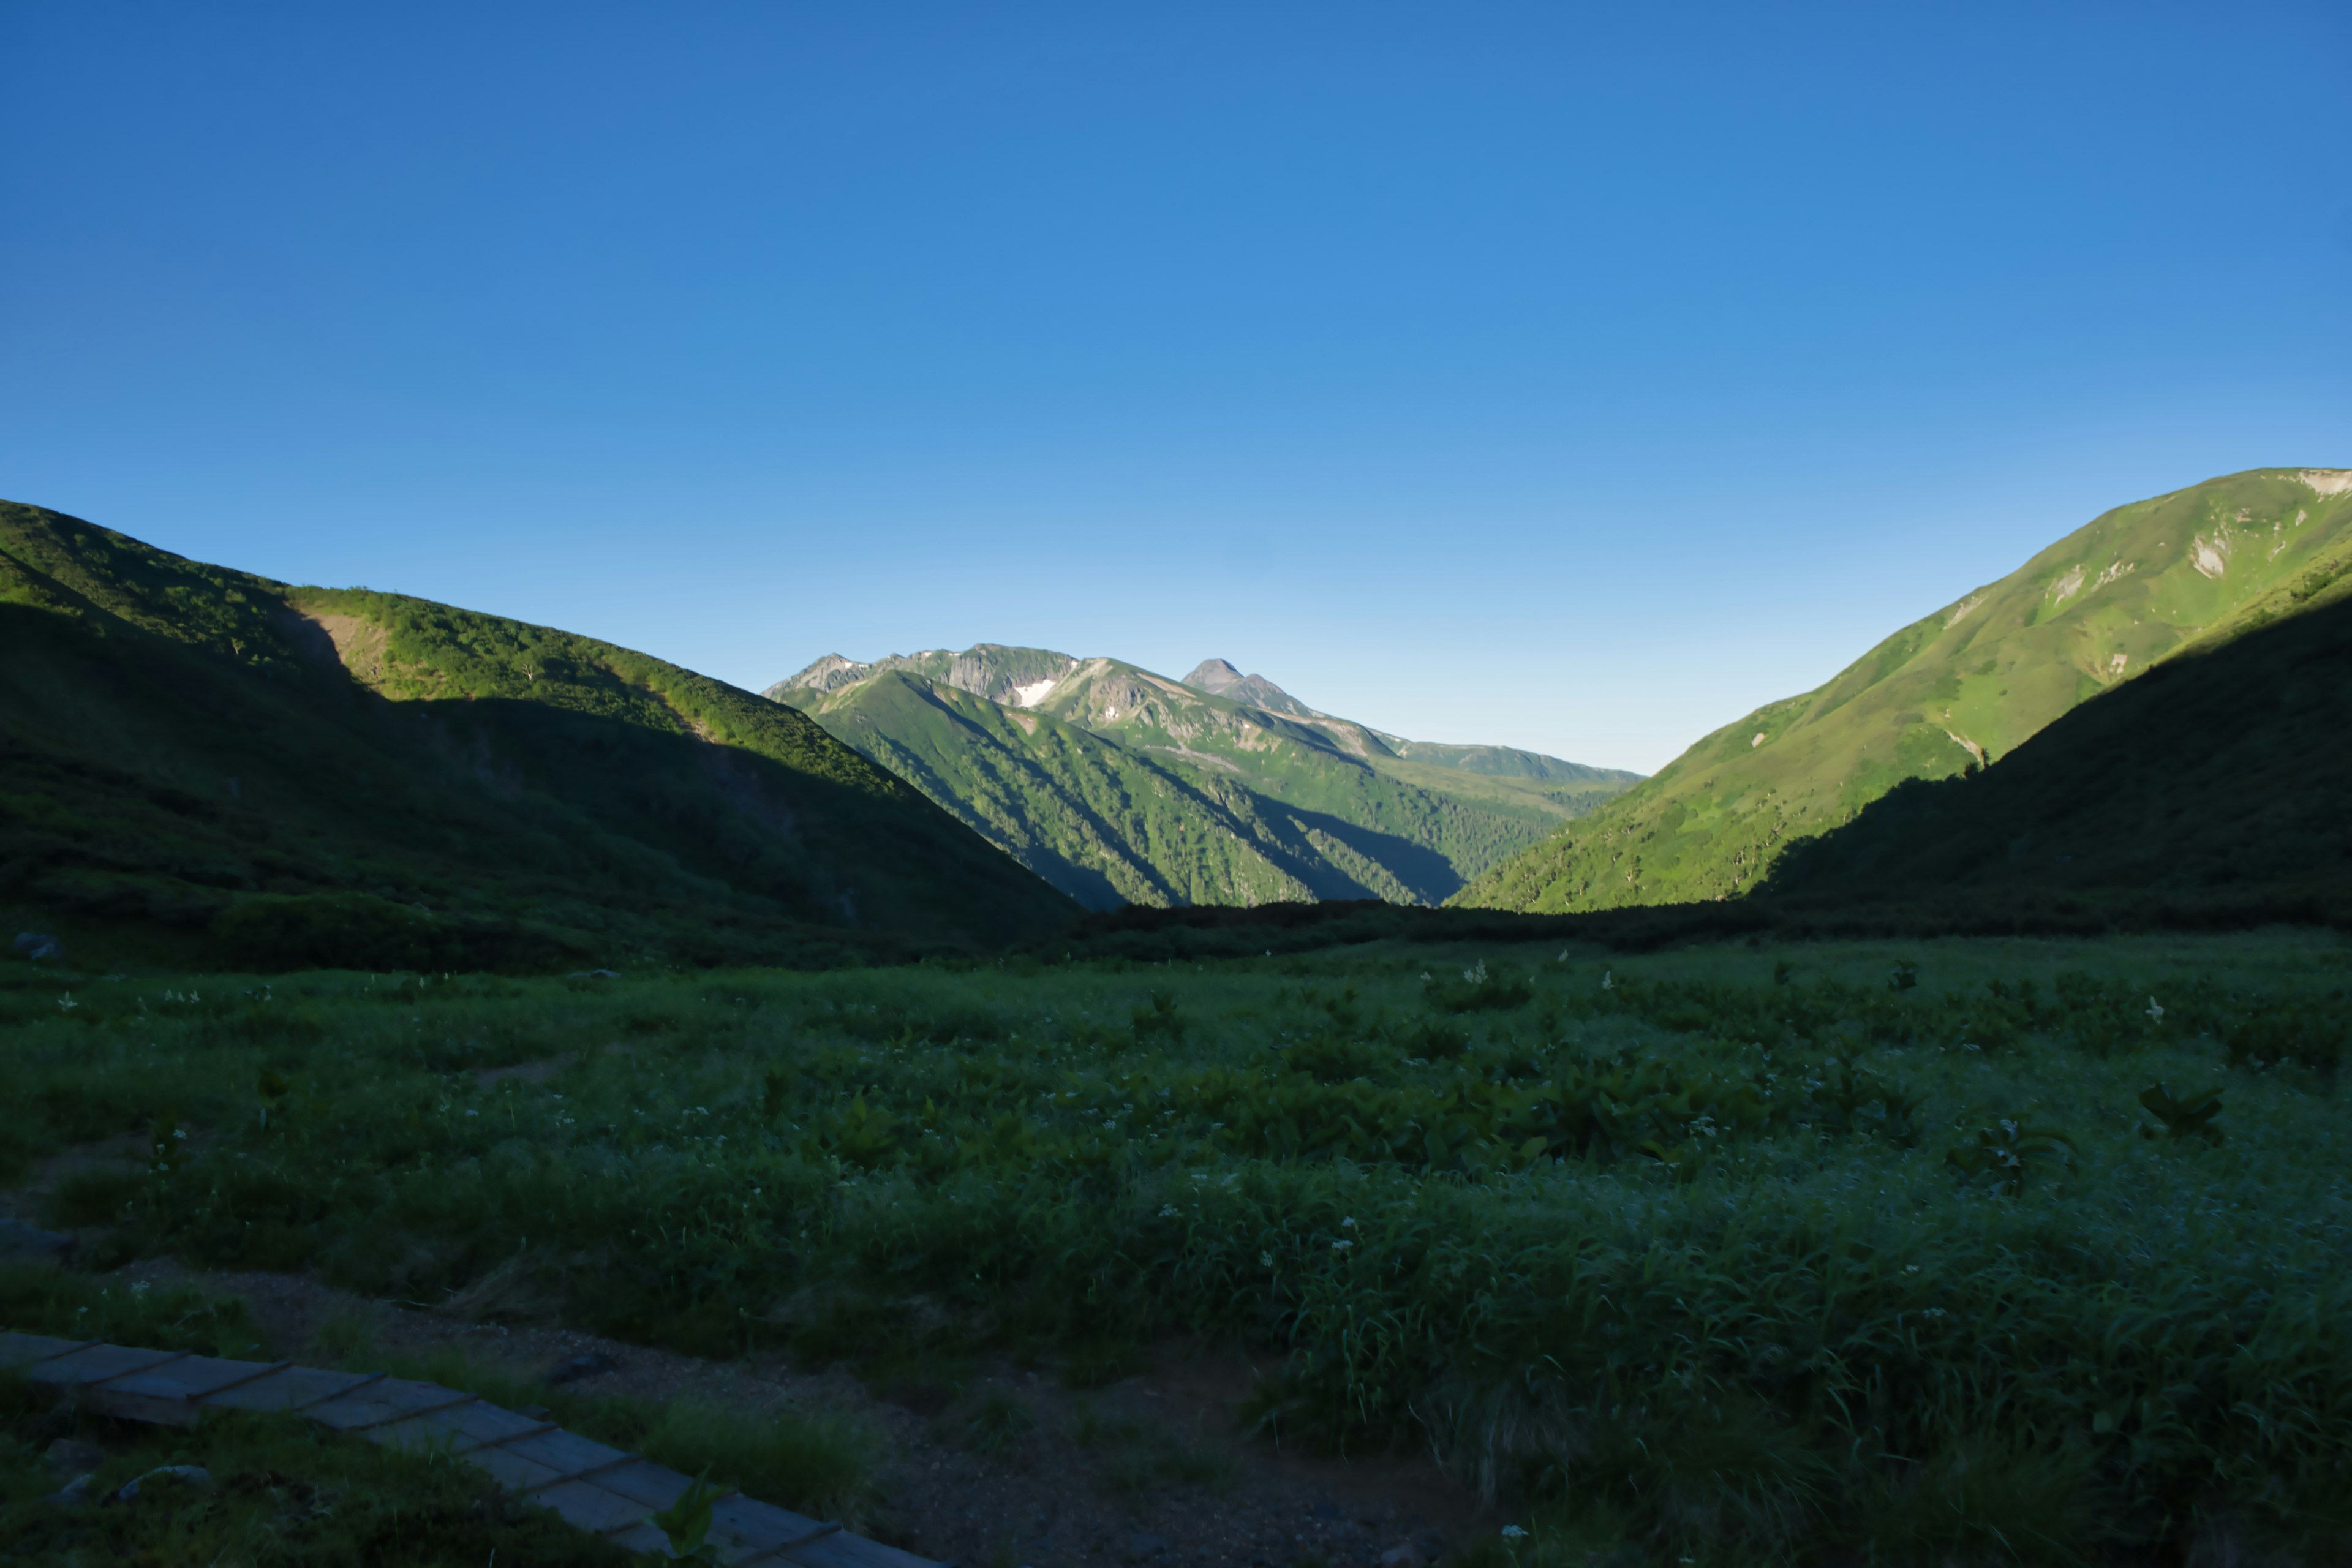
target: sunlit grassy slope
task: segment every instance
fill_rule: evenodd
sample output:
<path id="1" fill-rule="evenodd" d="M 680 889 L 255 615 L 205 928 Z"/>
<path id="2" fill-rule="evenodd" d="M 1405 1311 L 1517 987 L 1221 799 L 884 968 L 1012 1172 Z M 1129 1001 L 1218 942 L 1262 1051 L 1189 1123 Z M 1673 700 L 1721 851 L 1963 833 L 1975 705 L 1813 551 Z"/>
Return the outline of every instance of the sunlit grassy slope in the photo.
<path id="1" fill-rule="evenodd" d="M 2330 582 L 2352 563 L 2352 472 L 2276 468 L 2240 473 L 2112 510 L 2048 548 L 2014 573 L 1900 630 L 1819 689 L 1764 708 L 1702 740 L 1658 774 L 1593 814 L 1486 872 L 1455 897 L 1463 904 L 1513 910 L 1574 910 L 1730 897 L 1752 889 L 1793 840 L 1839 826 L 1906 778 L 1946 778 L 1985 758 L 2003 755 L 2077 704 L 2184 648 Z"/>
<path id="2" fill-rule="evenodd" d="M 807 711 L 833 733 L 907 780 L 1060 889 L 1092 907 L 1375 898 L 1404 903 L 1438 903 L 1483 868 L 1631 784 L 1636 776 L 1506 748 L 1417 743 L 1313 711 L 1258 676 L 1219 682 L 1232 696 L 1108 658 L 1080 660 L 1046 650 L 983 645 L 960 653 L 932 652 L 862 665 L 828 658 L 768 692 Z"/>
<path id="3" fill-rule="evenodd" d="M 0 506 L 0 898 L 18 922 L 190 959 L 444 967 L 659 960 L 782 960 L 1036 935 L 1075 910 L 1045 885 L 799 714 L 661 661 L 572 635 L 392 595 L 299 588 L 180 558 L 54 511 Z"/>
<path id="4" fill-rule="evenodd" d="M 2352 920 L 2352 578 L 2321 584 L 2315 573 L 2305 586 L 2289 585 L 2283 605 L 2258 606 L 2251 630 L 2202 642 L 2070 711 L 1981 774 L 1903 784 L 1846 825 L 1794 847 L 1761 889 L 1777 901 L 1848 905 L 1895 901 L 1957 909 L 2070 898 L 2130 914 L 2156 905 L 2285 918 Z"/>

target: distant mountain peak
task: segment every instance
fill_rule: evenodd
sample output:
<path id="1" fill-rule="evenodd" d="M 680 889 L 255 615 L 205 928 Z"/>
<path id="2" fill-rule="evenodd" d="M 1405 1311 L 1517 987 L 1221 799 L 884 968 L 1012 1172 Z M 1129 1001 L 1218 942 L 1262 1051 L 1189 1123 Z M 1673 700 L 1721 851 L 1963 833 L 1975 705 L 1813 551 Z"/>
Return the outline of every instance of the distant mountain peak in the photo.
<path id="1" fill-rule="evenodd" d="M 800 692 L 828 696 L 895 671 L 933 680 L 1015 708 L 1034 708 L 1079 665 L 1072 656 L 1051 650 L 983 643 L 960 652 L 944 649 L 923 650 L 911 655 L 891 654 L 867 663 L 829 653 L 763 693 L 773 700 L 787 700 L 788 693 Z"/>
<path id="2" fill-rule="evenodd" d="M 1244 675 L 1231 663 L 1219 658 L 1203 660 L 1181 681 L 1185 686 L 1269 711 L 1307 717 L 1322 717 L 1318 711 L 1302 703 L 1260 674 Z"/>
<path id="3" fill-rule="evenodd" d="M 1221 695 L 1228 689 L 1240 684 L 1245 679 L 1240 670 L 1229 662 L 1221 658 L 1203 659 L 1183 680 L 1183 684 Z"/>
<path id="4" fill-rule="evenodd" d="M 774 689 L 809 689 L 823 693 L 855 684 L 872 673 L 872 665 L 849 659 L 838 654 L 829 653 L 778 684 Z"/>

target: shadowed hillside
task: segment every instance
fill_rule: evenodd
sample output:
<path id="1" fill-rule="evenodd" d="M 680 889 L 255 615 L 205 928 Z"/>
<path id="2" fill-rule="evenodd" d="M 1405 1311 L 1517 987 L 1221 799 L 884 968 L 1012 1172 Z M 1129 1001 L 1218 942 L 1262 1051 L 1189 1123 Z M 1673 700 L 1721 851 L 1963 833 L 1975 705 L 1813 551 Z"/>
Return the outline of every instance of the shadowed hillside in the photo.
<path id="1" fill-rule="evenodd" d="M 1571 911 L 1729 898 L 1754 889 L 1792 842 L 1837 827 L 1906 779 L 1946 778 L 2004 755 L 2068 710 L 2185 648 L 2318 591 L 2352 563 L 2352 471 L 2266 468 L 2223 478 L 2112 510 L 2045 550 L 2015 572 L 1896 633 L 1817 690 L 1769 705 L 1701 740 L 1654 777 L 1478 878 L 1455 901 L 1488 909 Z"/>
<path id="2" fill-rule="evenodd" d="M 192 962 L 425 968 L 887 957 L 928 945 L 980 946 L 1044 931 L 1074 910 L 1062 898 L 903 785 L 791 710 L 657 660 L 569 634 L 391 595 L 298 588 L 178 557 L 53 511 L 0 505 L 0 898 L 21 926 L 61 927 L 69 939 Z"/>
<path id="3" fill-rule="evenodd" d="M 2352 918 L 2352 776 L 2345 766 L 2352 724 L 2352 597 L 2340 591 L 2308 610 L 2179 655 L 2070 712 L 1979 775 L 1904 784 L 1848 824 L 1794 847 L 1759 893 L 1775 903 L 1849 908 L 1870 901 L 1965 910 L 1979 927 L 1998 912 L 2070 902 L 2133 918 L 2160 911 L 2178 924 L 2204 910 L 2211 920 Z"/>

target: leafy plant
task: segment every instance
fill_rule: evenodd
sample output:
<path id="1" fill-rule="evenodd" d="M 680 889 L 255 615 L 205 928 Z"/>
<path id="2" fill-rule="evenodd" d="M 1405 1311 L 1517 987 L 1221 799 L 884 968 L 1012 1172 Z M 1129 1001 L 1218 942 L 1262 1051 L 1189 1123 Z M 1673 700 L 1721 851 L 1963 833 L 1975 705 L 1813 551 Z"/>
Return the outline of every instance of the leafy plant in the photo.
<path id="1" fill-rule="evenodd" d="M 1135 1009 L 1131 1016 L 1131 1029 L 1136 1044 L 1140 1047 L 1154 1043 L 1168 1047 L 1181 1044 L 1186 1030 L 1186 1023 L 1178 1006 L 1174 994 L 1167 990 L 1154 990 L 1149 994 L 1148 1005 Z"/>
<path id="2" fill-rule="evenodd" d="M 723 1491 L 708 1484 L 708 1471 L 691 1481 L 684 1491 L 667 1508 L 647 1515 L 646 1521 L 663 1533 L 672 1560 L 694 1563 L 719 1563 L 725 1561 L 719 1549 L 707 1539 L 712 1524 L 715 1502 L 723 1495 Z"/>
<path id="3" fill-rule="evenodd" d="M 2038 1184 L 2072 1166 L 2075 1147 L 2073 1139 L 2054 1128 L 2031 1126 L 2006 1117 L 1977 1130 L 1969 1142 L 1947 1152 L 1947 1163 L 1969 1177 L 1988 1179 L 1998 1190 L 2014 1195 L 2021 1194 L 2030 1180 Z"/>
<path id="4" fill-rule="evenodd" d="M 2143 1138 L 2163 1137 L 2173 1141 L 2193 1137 L 2218 1143 L 2224 1138 L 2223 1130 L 2215 1123 L 2222 1110 L 2222 1089 L 2214 1088 L 2175 1098 L 2160 1081 L 2138 1095 L 2139 1103 L 2157 1118 L 2162 1128 L 2143 1123 L 2140 1130 Z"/>

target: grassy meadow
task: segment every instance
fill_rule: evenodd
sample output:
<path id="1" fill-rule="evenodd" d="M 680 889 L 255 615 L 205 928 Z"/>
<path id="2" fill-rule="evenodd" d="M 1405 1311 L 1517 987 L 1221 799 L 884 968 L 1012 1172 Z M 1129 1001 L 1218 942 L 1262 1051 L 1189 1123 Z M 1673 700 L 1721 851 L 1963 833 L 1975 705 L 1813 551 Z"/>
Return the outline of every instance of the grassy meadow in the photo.
<path id="1" fill-rule="evenodd" d="M 1276 1436 L 1347 1451 L 1427 1447 L 1529 1529 L 1486 1549 L 1515 1562 L 2156 1561 L 2242 1547 L 2309 1553 L 2352 1534 L 2352 1139 L 2336 1082 L 2347 1029 L 2341 934 L 2276 930 L 2242 935 L 1728 944 L 1631 956 L 1587 947 L 1391 942 L 1255 958 L 969 962 L 819 973 L 723 971 L 539 979 L 427 975 L 73 975 L 20 964 L 0 990 L 0 1176 L 16 1184 L 61 1150 L 84 1155 L 47 1200 L 94 1268 L 163 1252 L 215 1268 L 305 1269 L 379 1297 L 575 1325 L 711 1355 L 771 1344 L 904 1386 L 1007 1355 L 1082 1384 L 1123 1376 L 1153 1342 L 1192 1335 L 1269 1354 L 1250 1413 Z"/>

